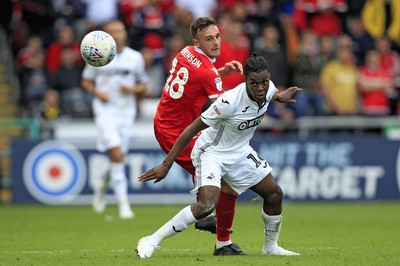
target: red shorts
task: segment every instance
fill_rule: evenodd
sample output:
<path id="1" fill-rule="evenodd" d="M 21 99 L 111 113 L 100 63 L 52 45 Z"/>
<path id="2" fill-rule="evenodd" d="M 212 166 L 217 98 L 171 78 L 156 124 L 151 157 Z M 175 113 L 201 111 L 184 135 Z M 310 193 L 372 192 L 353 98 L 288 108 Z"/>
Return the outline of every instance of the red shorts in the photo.
<path id="1" fill-rule="evenodd" d="M 192 162 L 191 157 L 191 153 L 194 145 L 197 138 L 194 138 L 188 145 L 180 154 L 176 159 L 175 162 L 183 168 L 189 173 L 190 173 L 193 177 L 195 173 L 195 169 Z M 164 134 L 157 129 L 157 127 L 154 127 L 154 130 L 155 136 L 160 146 L 164 151 L 164 152 L 169 153 L 176 141 L 177 137 L 172 137 L 166 134 Z"/>

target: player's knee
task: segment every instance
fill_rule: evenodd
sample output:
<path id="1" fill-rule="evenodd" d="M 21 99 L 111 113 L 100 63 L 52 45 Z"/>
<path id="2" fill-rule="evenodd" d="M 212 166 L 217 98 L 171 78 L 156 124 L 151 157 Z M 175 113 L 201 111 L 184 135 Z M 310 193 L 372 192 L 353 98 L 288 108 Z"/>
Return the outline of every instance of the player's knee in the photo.
<path id="1" fill-rule="evenodd" d="M 278 185 L 276 185 L 273 190 L 269 193 L 265 199 L 268 203 L 272 205 L 281 204 L 283 199 L 283 192 L 280 186 Z"/>
<path id="2" fill-rule="evenodd" d="M 198 201 L 194 206 L 193 210 L 193 214 L 197 220 L 205 217 L 209 215 L 215 210 L 216 206 L 216 202 L 212 201 Z"/>

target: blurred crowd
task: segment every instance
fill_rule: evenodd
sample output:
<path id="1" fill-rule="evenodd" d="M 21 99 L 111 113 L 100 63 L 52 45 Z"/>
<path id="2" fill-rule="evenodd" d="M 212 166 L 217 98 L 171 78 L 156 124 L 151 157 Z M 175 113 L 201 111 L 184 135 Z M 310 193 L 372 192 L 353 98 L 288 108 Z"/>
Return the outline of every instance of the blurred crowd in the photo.
<path id="1" fill-rule="evenodd" d="M 234 59 L 243 63 L 255 50 L 269 61 L 273 83 L 281 90 L 294 85 L 302 88 L 303 92 L 296 96 L 297 104 L 289 106 L 273 103 L 268 115 L 288 121 L 302 116 L 349 115 L 382 116 L 399 115 L 400 63 L 400 1 L 394 0 L 180 0 L 9 0 L 11 15 L 6 27 L 9 33 L 21 89 L 19 102 L 23 116 L 32 116 L 48 120 L 64 117 L 91 117 L 91 98 L 80 86 L 80 77 L 84 62 L 80 55 L 79 43 L 86 33 L 100 27 L 105 22 L 118 18 L 124 22 L 129 32 L 129 46 L 143 53 L 150 78 L 149 91 L 141 97 L 156 98 L 160 96 L 172 58 L 185 46 L 192 44 L 188 25 L 199 16 L 212 16 L 217 20 L 221 33 L 221 55 L 214 64 L 219 67 Z M 223 79 L 224 87 L 227 91 L 243 81 L 243 77 L 237 74 Z"/>

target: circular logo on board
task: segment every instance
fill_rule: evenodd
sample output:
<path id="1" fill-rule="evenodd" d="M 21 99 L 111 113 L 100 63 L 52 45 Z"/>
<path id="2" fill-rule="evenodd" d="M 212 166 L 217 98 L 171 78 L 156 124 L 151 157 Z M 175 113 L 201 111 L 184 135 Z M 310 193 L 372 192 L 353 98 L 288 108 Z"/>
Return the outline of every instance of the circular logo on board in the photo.
<path id="1" fill-rule="evenodd" d="M 30 151 L 25 160 L 23 166 L 23 179 L 27 189 L 33 197 L 41 202 L 48 204 L 58 204 L 67 203 L 73 200 L 82 190 L 86 182 L 86 165 L 83 156 L 74 146 L 64 142 L 56 141 L 46 141 L 37 145 Z"/>

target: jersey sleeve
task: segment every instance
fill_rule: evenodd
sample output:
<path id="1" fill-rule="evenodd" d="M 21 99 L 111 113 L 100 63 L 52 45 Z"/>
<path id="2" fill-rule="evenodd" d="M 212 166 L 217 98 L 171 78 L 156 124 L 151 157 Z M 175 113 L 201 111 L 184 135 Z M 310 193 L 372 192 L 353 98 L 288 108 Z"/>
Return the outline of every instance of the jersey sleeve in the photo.
<path id="1" fill-rule="evenodd" d="M 270 96 L 272 97 L 278 90 L 274 83 L 273 84 L 272 80 L 269 81 L 269 86 L 268 93 L 267 97 Z"/>
<path id="2" fill-rule="evenodd" d="M 139 53 L 138 52 L 137 61 L 138 59 L 137 67 L 135 75 L 135 77 L 138 83 L 145 83 L 149 81 L 148 75 L 145 69 L 145 64 L 143 56 Z"/>
<path id="3" fill-rule="evenodd" d="M 206 91 L 209 98 L 209 99 L 213 99 L 216 98 L 224 92 L 222 85 L 222 81 L 220 77 L 212 77 L 214 78 L 210 78 L 206 87 Z"/>
<path id="4" fill-rule="evenodd" d="M 86 64 L 82 73 L 82 79 L 93 80 L 95 79 L 96 70 L 95 67 L 91 66 L 87 64 Z"/>
<path id="5" fill-rule="evenodd" d="M 232 114 L 233 110 L 232 105 L 229 100 L 225 97 L 221 96 L 205 111 L 201 114 L 201 120 L 206 124 L 209 126 L 215 125 L 216 124 L 222 120 L 229 118 Z"/>

